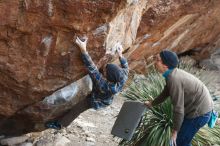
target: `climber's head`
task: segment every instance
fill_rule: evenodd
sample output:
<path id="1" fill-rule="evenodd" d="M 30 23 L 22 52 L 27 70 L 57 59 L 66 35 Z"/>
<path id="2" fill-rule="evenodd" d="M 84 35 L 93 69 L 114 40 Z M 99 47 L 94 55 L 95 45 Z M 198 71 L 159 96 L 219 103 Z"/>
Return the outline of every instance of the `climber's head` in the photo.
<path id="1" fill-rule="evenodd" d="M 115 83 L 120 82 L 123 78 L 124 77 L 123 73 L 123 69 L 117 65 L 115 64 L 108 64 L 102 67 L 104 68 L 101 69 L 101 73 L 103 73 L 103 74 L 107 79 L 109 81 Z"/>

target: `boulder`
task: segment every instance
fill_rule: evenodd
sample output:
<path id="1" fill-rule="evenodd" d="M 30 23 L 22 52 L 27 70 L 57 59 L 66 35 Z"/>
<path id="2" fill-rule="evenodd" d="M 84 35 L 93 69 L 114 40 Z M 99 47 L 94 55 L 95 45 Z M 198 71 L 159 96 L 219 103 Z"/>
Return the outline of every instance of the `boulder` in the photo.
<path id="1" fill-rule="evenodd" d="M 211 50 L 218 48 L 218 42 L 220 34 L 220 0 L 211 0 L 207 1 L 201 0 L 168 0 L 164 1 L 150 0 L 107 0 L 103 1 L 99 0 L 80 0 L 75 1 L 67 0 L 63 1 L 53 0 L 46 0 L 42 1 L 36 0 L 2 0 L 0 3 L 0 107 L 0 135 L 19 135 L 33 131 L 40 131 L 45 129 L 38 125 L 43 124 L 48 121 L 58 119 L 64 115 L 69 110 L 77 106 L 79 102 L 84 100 L 91 90 L 91 80 L 88 79 L 87 72 L 81 58 L 79 49 L 74 42 L 76 36 L 86 36 L 89 38 L 88 45 L 88 51 L 95 63 L 100 67 L 107 62 L 114 61 L 117 63 L 117 56 L 108 56 L 105 52 L 109 52 L 116 42 L 121 42 L 124 48 L 123 54 L 128 58 L 130 69 L 138 73 L 143 73 L 146 71 L 147 59 L 164 49 L 170 49 L 178 53 L 182 53 L 195 48 L 200 48 L 198 57 L 211 54 Z"/>

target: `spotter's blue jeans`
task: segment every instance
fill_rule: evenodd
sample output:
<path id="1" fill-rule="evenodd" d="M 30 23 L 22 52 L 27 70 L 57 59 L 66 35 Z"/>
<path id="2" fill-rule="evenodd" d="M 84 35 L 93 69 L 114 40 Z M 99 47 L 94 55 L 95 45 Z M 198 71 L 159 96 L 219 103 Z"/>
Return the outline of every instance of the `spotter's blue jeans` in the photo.
<path id="1" fill-rule="evenodd" d="M 179 132 L 178 133 L 176 142 L 177 144 L 177 146 L 191 146 L 191 142 L 194 136 L 199 130 L 202 127 L 206 124 L 207 124 L 211 116 L 211 112 L 209 112 L 201 116 L 191 119 L 184 118 L 184 120 L 181 127 Z"/>

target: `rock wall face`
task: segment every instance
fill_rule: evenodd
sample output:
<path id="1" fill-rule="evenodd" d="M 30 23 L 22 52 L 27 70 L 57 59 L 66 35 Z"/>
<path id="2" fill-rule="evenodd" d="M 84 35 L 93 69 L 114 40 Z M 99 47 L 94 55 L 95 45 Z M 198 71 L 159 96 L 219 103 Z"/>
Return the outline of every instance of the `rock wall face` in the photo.
<path id="1" fill-rule="evenodd" d="M 128 58 L 130 69 L 139 72 L 144 72 L 147 58 L 166 48 L 182 53 L 188 50 L 196 49 L 198 58 L 205 57 L 214 49 L 219 48 L 220 28 L 220 0 L 167 0 L 163 1 L 153 0 L 95 0 L 67 0 L 63 1 L 55 0 L 1 0 L 0 3 L 0 108 L 0 134 L 21 134 L 31 131 L 42 130 L 37 125 L 56 118 L 62 115 L 85 97 L 91 90 L 91 81 L 85 76 L 87 72 L 82 62 L 79 49 L 76 46 L 73 41 L 77 36 L 82 36 L 86 35 L 89 39 L 88 44 L 88 51 L 96 64 L 97 62 L 100 66 L 104 64 L 103 59 L 107 56 L 106 53 L 115 43 L 121 42 L 124 48 L 124 55 Z M 118 57 L 113 57 L 114 61 Z"/>
<path id="2" fill-rule="evenodd" d="M 183 53 L 188 50 L 192 50 L 193 49 L 196 53 L 196 58 L 199 60 L 208 57 L 212 49 L 220 48 L 218 43 L 220 31 L 220 26 L 218 25 L 220 21 L 220 17 L 217 16 L 220 14 L 219 6 L 220 2 L 215 0 L 206 1 L 198 0 L 194 1 L 186 0 L 171 0 L 161 1 L 149 0 L 139 26 L 136 41 L 133 48 L 134 51 L 128 56 L 130 60 L 132 68 L 136 68 L 142 72 L 146 69 L 144 67 L 140 67 L 143 63 L 149 56 L 158 52 L 163 49 L 170 49 L 175 51 L 178 53 Z"/>

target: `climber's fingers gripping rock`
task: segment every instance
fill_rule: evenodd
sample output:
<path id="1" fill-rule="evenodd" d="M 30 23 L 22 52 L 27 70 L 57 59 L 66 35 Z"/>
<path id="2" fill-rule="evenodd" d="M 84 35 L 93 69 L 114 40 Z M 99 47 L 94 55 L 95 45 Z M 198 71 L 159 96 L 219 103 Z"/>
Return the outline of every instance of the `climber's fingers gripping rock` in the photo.
<path id="1" fill-rule="evenodd" d="M 79 47 L 82 53 L 86 53 L 88 51 L 86 50 L 88 38 L 86 37 L 85 37 L 81 39 L 78 37 L 77 37 L 75 41 L 76 43 Z"/>
<path id="2" fill-rule="evenodd" d="M 119 57 L 122 57 L 122 54 L 123 48 L 121 44 L 121 43 L 118 42 L 116 45 L 116 52 L 118 53 Z"/>

